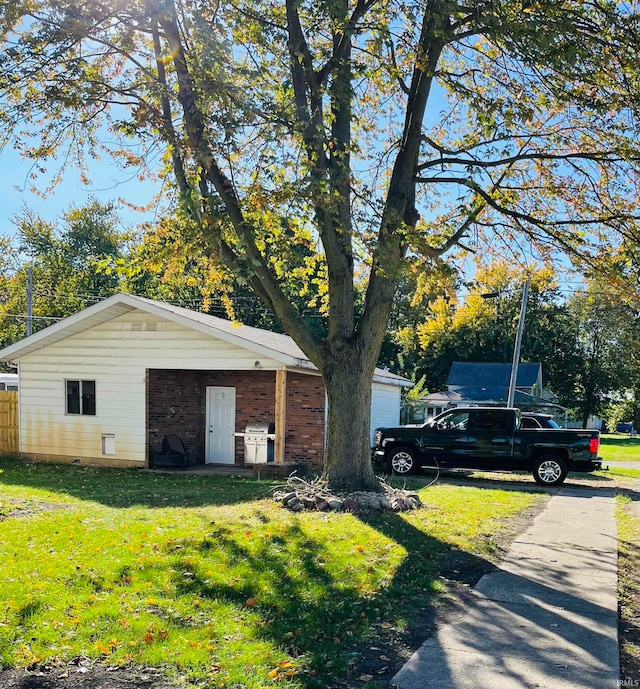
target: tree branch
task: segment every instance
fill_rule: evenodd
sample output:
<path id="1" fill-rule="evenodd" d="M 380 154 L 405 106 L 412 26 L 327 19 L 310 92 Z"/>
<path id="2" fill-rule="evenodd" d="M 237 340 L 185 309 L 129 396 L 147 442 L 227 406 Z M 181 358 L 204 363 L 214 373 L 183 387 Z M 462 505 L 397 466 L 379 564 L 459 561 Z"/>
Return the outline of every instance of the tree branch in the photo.
<path id="1" fill-rule="evenodd" d="M 433 0 L 424 11 L 406 110 L 403 134 L 391 177 L 377 244 L 374 252 L 363 312 L 359 324 L 359 337 L 365 339 L 375 338 L 381 342 L 383 335 L 377 325 L 388 320 L 406 249 L 406 242 L 402 227 L 415 228 L 419 216 L 415 208 L 416 174 L 424 117 L 438 61 L 450 34 L 449 10 L 451 5 L 445 0 Z"/>
<path id="2" fill-rule="evenodd" d="M 640 215 L 625 213 L 614 213 L 590 218 L 548 221 L 530 214 L 514 210 L 506 207 L 497 202 L 491 195 L 491 193 L 482 188 L 479 184 L 470 179 L 459 177 L 428 177 L 417 177 L 417 183 L 459 184 L 472 190 L 484 199 L 488 205 L 507 217 L 528 223 L 546 231 L 553 227 L 568 226 L 589 226 L 612 222 L 618 220 L 625 220 L 640 219 Z"/>
<path id="3" fill-rule="evenodd" d="M 197 104 L 195 89 L 185 56 L 172 0 L 164 0 L 164 13 L 157 18 L 168 42 L 178 82 L 178 98 L 183 112 L 185 128 L 193 154 L 201 170 L 200 190 L 205 204 L 205 218 L 209 210 L 207 206 L 211 196 L 206 184 L 210 182 L 224 204 L 232 224 L 247 255 L 247 261 L 240 261 L 237 253 L 224 243 L 221 237 L 213 237 L 215 244 L 219 249 L 221 259 L 232 268 L 239 268 L 252 285 L 258 285 L 259 293 L 267 299 L 276 316 L 311 360 L 322 370 L 322 350 L 319 338 L 311 331 L 302 317 L 291 304 L 284 294 L 279 284 L 256 245 L 253 229 L 246 220 L 232 183 L 218 165 L 206 138 L 202 116 Z"/>
<path id="4" fill-rule="evenodd" d="M 612 152 L 598 152 L 554 153 L 535 152 L 537 153 L 521 153 L 516 155 L 495 160 L 482 160 L 474 158 L 444 157 L 420 164 L 417 168 L 419 172 L 442 165 L 458 165 L 468 167 L 478 167 L 484 169 L 511 165 L 522 160 L 551 160 L 549 161 L 579 159 L 605 163 L 626 162 L 622 157 L 616 155 Z M 634 157 L 629 160 L 638 161 L 640 157 Z"/>

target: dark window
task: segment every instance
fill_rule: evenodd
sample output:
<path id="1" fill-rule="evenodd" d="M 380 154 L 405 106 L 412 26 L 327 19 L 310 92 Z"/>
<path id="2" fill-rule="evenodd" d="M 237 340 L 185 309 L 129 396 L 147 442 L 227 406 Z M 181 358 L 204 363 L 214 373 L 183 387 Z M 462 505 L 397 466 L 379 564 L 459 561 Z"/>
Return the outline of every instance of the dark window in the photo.
<path id="1" fill-rule="evenodd" d="M 477 430 L 489 430 L 501 432 L 509 430 L 511 418 L 511 414 L 506 414 L 502 412 L 489 410 L 490 411 L 479 411 L 475 413 L 475 421 L 474 428 Z"/>
<path id="2" fill-rule="evenodd" d="M 535 418 L 529 417 L 521 417 L 520 427 L 524 429 L 535 429 L 542 428 L 540 424 Z"/>
<path id="3" fill-rule="evenodd" d="M 96 409 L 95 381 L 66 380 L 66 414 L 96 415 Z"/>

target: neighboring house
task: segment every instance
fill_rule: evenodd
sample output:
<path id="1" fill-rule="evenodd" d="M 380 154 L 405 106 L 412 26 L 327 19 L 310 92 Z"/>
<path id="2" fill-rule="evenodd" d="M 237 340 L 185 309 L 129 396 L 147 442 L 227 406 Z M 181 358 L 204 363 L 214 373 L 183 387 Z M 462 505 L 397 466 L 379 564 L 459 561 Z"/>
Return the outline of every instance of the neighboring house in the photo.
<path id="1" fill-rule="evenodd" d="M 178 434 L 187 448 L 190 463 L 244 465 L 244 431 L 250 423 L 274 423 L 274 455 L 275 463 L 302 463 L 316 471 L 323 463 L 326 417 L 325 389 L 319 372 L 289 336 L 245 326 L 187 309 L 126 294 L 117 294 L 0 351 L 0 361 L 17 362 L 20 382 L 19 413 L 20 453 L 33 459 L 141 467 L 148 465 L 151 453 L 160 452 L 165 434 Z M 387 371 L 376 369 L 372 390 L 372 428 L 399 423 L 401 389 L 412 383 Z"/>
<path id="2" fill-rule="evenodd" d="M 422 416 L 425 420 L 434 416 L 449 408 L 460 406 L 505 406 L 507 402 L 512 365 L 508 363 L 453 362 L 447 380 L 447 390 L 430 394 L 421 398 L 422 408 Z M 520 363 L 518 367 L 514 405 L 526 409 L 543 409 L 551 411 L 559 411 L 563 419 L 566 410 L 555 403 L 555 397 L 550 391 L 544 390 L 542 380 L 542 365 L 538 363 Z"/>
<path id="3" fill-rule="evenodd" d="M 0 373 L 0 391 L 18 391 L 18 375 L 9 373 Z"/>

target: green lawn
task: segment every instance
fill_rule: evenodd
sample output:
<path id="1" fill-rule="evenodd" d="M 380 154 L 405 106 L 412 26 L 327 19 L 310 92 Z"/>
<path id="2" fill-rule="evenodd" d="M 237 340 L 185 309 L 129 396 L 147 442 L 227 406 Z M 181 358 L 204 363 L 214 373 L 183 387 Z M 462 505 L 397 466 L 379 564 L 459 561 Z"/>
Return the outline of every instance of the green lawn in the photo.
<path id="1" fill-rule="evenodd" d="M 618 575 L 618 593 L 620 624 L 620 642 L 621 686 L 634 686 L 640 676 L 640 515 L 631 497 L 632 493 L 617 495 L 618 507 L 617 511 L 619 546 Z"/>
<path id="2" fill-rule="evenodd" d="M 605 434 L 601 435 L 601 444 L 599 454 L 602 458 L 608 461 L 619 461 L 640 462 L 640 437 L 630 438 L 628 434 L 612 433 L 614 434 Z"/>
<path id="3" fill-rule="evenodd" d="M 84 656 L 108 663 L 133 663 L 164 668 L 169 676 L 206 688 L 237 686 L 249 689 L 285 684 L 290 687 L 326 687 L 332 675 L 346 673 L 355 659 L 354 649 L 382 628 L 407 626 L 414 611 L 431 603 L 445 589 L 441 577 L 447 553 L 465 551 L 479 563 L 494 556 L 494 537 L 510 517 L 543 497 L 538 493 L 438 485 L 420 491 L 427 508 L 407 515 L 291 514 L 269 499 L 273 484 L 237 478 L 150 474 L 127 470 L 89 469 L 75 466 L 27 465 L 5 458 L 0 460 L 0 582 L 0 663 L 5 666 L 23 666 Z"/>

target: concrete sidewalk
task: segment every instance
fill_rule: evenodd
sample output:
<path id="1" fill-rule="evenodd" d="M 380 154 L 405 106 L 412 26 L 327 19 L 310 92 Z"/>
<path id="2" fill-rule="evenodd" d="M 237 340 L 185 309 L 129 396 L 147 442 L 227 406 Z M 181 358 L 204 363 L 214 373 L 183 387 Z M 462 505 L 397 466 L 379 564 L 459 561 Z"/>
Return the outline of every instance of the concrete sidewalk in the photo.
<path id="1" fill-rule="evenodd" d="M 484 575 L 475 588 L 475 602 L 464 616 L 441 629 L 420 648 L 392 680 L 391 686 L 410 689 L 617 689 L 619 677 L 617 590 L 617 532 L 614 492 L 561 488 L 545 509 L 512 545 L 498 571 Z"/>

